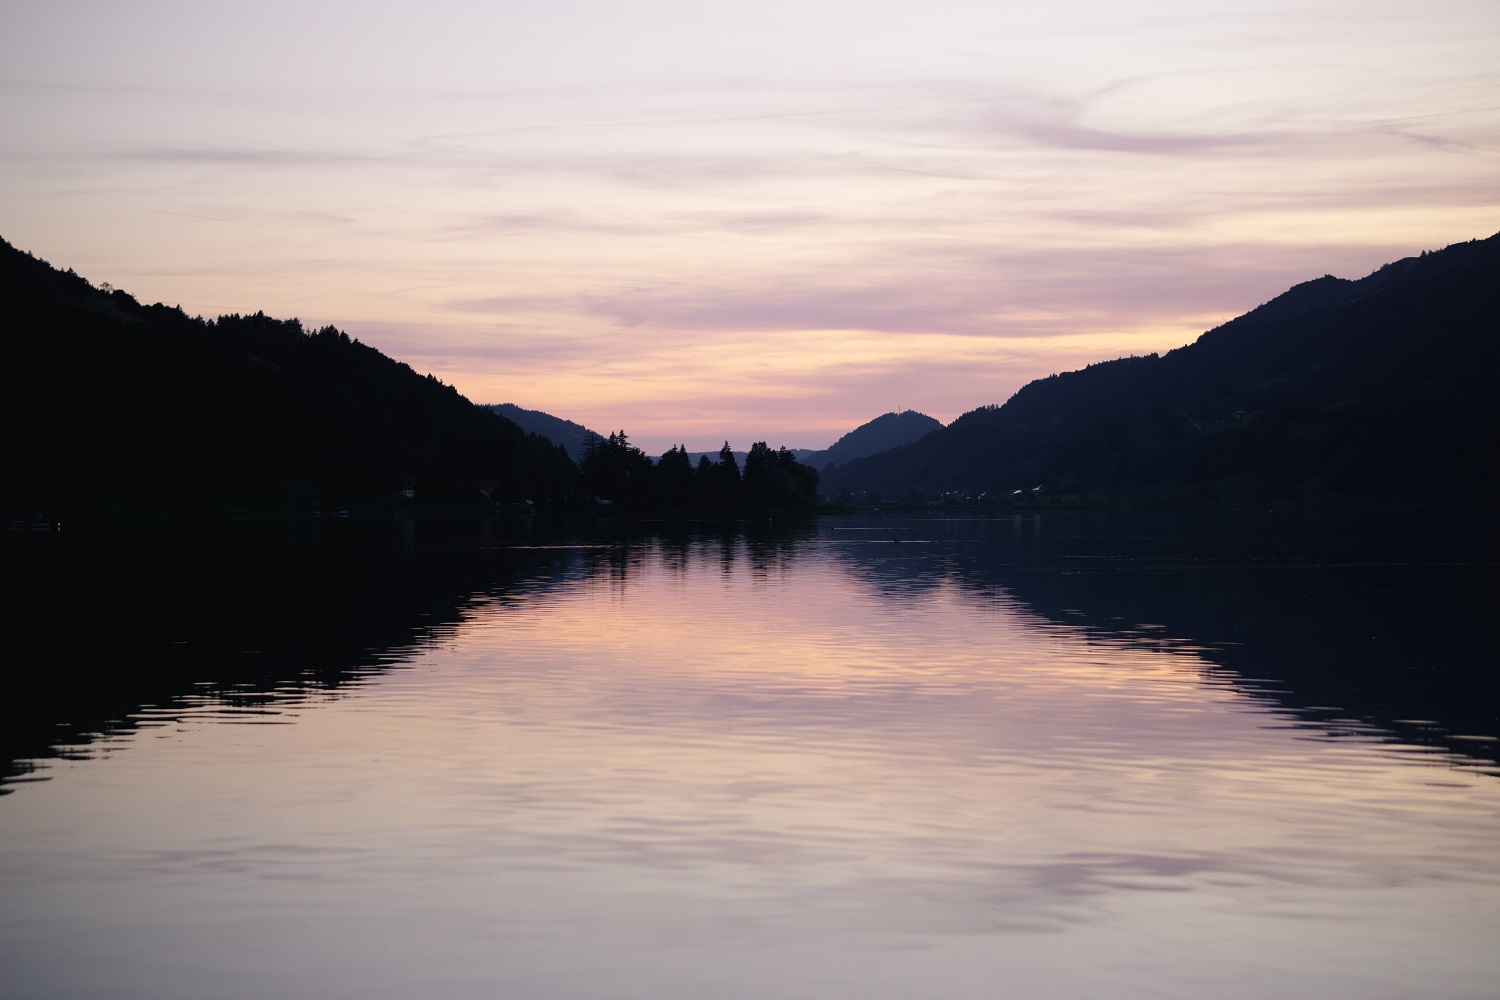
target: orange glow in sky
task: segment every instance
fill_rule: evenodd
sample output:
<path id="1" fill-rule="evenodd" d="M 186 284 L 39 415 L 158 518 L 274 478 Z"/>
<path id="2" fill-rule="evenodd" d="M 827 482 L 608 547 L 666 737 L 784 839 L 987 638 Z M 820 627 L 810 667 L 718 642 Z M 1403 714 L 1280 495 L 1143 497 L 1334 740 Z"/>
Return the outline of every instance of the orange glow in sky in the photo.
<path id="1" fill-rule="evenodd" d="M 711 5 L 669 2 L 521 4 L 263 3 L 254 8 L 125 0 L 108 3 L 6 4 L 0 13 L 6 129 L 0 139 L 0 236 L 66 269 L 205 316 L 256 310 L 338 327 L 483 402 L 518 402 L 606 431 L 622 428 L 654 454 L 675 443 L 820 447 L 881 412 L 912 407 L 944 420 L 1006 398 L 1028 380 L 1107 358 L 1169 349 L 1303 281 L 1328 273 L 1355 278 L 1392 259 L 1500 231 L 1500 6 L 1477 0 L 1314 0 L 1289 6 L 1176 0 L 1056 5 L 980 2 Z"/>

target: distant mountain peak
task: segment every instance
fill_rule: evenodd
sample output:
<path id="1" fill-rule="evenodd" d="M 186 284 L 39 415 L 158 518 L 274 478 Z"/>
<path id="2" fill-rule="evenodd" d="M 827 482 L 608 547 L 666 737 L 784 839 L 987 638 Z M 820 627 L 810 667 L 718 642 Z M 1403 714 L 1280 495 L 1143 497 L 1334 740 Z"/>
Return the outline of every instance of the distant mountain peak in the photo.
<path id="1" fill-rule="evenodd" d="M 570 458 L 576 462 L 582 460 L 585 448 L 590 441 L 602 441 L 604 436 L 580 424 L 541 411 L 525 409 L 513 403 L 483 404 L 485 408 L 510 420 L 528 432 L 537 434 L 565 448 Z"/>
<path id="2" fill-rule="evenodd" d="M 1500 238 L 1499 234 L 1392 262 L 1356 280 L 1326 275 L 1306 281 L 1162 356 L 1116 359 L 1030 381 L 1003 404 L 977 408 L 921 442 L 844 465 L 824 477 L 824 489 L 891 496 L 991 497 L 1012 495 L 1044 481 L 1053 495 L 1192 501 L 1365 500 L 1496 504 L 1500 482 L 1490 451 L 1500 431 L 1500 343 L 1494 318 L 1500 314 Z"/>
<path id="3" fill-rule="evenodd" d="M 826 450 L 809 454 L 803 461 L 820 468 L 830 463 L 840 464 L 883 452 L 915 441 L 942 427 L 941 421 L 916 411 L 908 409 L 885 413 L 846 433 Z"/>

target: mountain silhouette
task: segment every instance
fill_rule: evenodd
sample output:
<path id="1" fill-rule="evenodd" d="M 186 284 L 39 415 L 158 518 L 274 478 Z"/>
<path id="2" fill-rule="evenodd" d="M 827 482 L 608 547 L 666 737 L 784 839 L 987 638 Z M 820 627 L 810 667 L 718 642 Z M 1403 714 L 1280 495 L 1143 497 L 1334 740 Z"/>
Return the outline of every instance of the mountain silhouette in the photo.
<path id="1" fill-rule="evenodd" d="M 331 504 L 417 502 L 556 501 L 567 493 L 578 471 L 556 446 L 475 405 L 431 375 L 424 376 L 330 326 L 314 331 L 260 314 L 203 320 L 161 304 L 145 306 L 123 291 L 93 285 L 0 241 L 0 302 L 8 314 L 0 413 L 10 434 L 0 502 L 8 519 L 45 513 L 299 509 Z"/>
<path id="2" fill-rule="evenodd" d="M 541 411 L 526 409 L 512 403 L 484 404 L 485 408 L 506 418 L 530 433 L 537 434 L 566 449 L 569 456 L 575 463 L 583 460 L 589 442 L 598 443 L 606 437 L 577 423 Z"/>
<path id="3" fill-rule="evenodd" d="M 1306 283 L 1168 353 L 1108 361 L 1028 383 L 1003 405 L 979 408 L 912 444 L 842 465 L 824 475 L 824 493 L 846 490 L 897 497 L 976 496 L 1113 494 L 1125 498 L 1192 500 L 1368 500 L 1494 503 L 1498 467 L 1491 454 L 1500 424 L 1500 245 L 1499 235 L 1400 260 L 1356 281 L 1326 276 Z"/>
<path id="4" fill-rule="evenodd" d="M 799 460 L 820 469 L 831 463 L 837 465 L 886 451 L 917 440 L 943 426 L 937 419 L 912 410 L 888 412 L 846 433 L 827 449 L 798 455 Z"/>

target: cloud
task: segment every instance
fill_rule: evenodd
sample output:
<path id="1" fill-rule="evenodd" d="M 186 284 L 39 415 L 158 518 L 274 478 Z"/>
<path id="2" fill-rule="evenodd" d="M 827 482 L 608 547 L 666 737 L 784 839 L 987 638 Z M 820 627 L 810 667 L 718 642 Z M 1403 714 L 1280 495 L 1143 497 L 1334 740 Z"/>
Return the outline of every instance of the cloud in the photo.
<path id="1" fill-rule="evenodd" d="M 1279 291 L 1304 276 L 1293 259 L 1318 260 L 1320 248 L 1269 248 L 1255 244 L 1181 247 L 1144 252 L 1136 246 L 1034 249 L 910 242 L 880 247 L 810 273 L 776 271 L 731 282 L 691 280 L 619 287 L 605 291 L 554 296 L 505 296 L 460 301 L 453 306 L 472 312 L 582 312 L 626 330 L 650 331 L 655 336 L 685 333 L 691 338 L 756 332 L 860 330 L 902 334 L 1028 337 L 1065 336 L 1081 332 L 1081 321 L 1096 329 L 1106 316 L 1122 329 L 1160 318 L 1221 311 L 1239 302 L 1259 303 L 1260 289 Z"/>
<path id="2" fill-rule="evenodd" d="M 664 212 L 643 217 L 614 213 L 586 213 L 570 207 L 556 207 L 547 210 L 470 214 L 440 225 L 437 232 L 466 236 L 506 235 L 545 232 L 572 235 L 632 238 L 710 233 L 724 235 L 759 235 L 801 231 L 824 231 L 847 221 L 832 213 L 793 209 L 754 211 L 692 211 Z"/>
<path id="3" fill-rule="evenodd" d="M 902 404 L 944 410 L 1000 400 L 1025 379 L 1122 352 L 1171 347 L 1317 273 L 1357 276 L 1394 257 L 1500 229 L 1493 25 L 1467 9 L 1318 8 L 1315 18 L 1177 6 L 1082 16 L 1074 7 L 861 8 L 844 21 L 796 9 L 674 14 L 663 25 L 585 5 L 589 18 L 542 8 L 479 15 L 453 5 L 426 16 L 416 38 L 408 12 L 378 3 L 355 19 L 299 7 L 300 34 L 272 15 L 224 32 L 207 6 L 168 27 L 118 13 L 77 23 L 37 5 L 0 38 L 11 112 L 0 168 L 0 203 L 11 240 L 113 282 L 139 274 L 134 291 L 203 312 L 304 309 L 450 381 L 546 409 L 597 406 L 638 421 L 689 411 L 723 436 L 729 420 L 841 422 Z"/>
<path id="4" fill-rule="evenodd" d="M 284 168 L 342 166 L 392 162 L 392 157 L 327 149 L 310 149 L 302 150 L 271 148 L 204 148 L 167 148 L 143 149 L 125 154 L 122 159 L 159 163 L 224 165 L 263 168 Z"/>
<path id="5" fill-rule="evenodd" d="M 1159 132 L 1131 132 L 1084 126 L 1073 122 L 1038 121 L 1030 122 L 1009 121 L 1001 129 L 1007 134 L 1029 138 L 1045 146 L 1067 149 L 1163 156 L 1195 156 L 1224 149 L 1266 144 L 1273 135 L 1269 133 L 1225 134 L 1221 135 Z"/>

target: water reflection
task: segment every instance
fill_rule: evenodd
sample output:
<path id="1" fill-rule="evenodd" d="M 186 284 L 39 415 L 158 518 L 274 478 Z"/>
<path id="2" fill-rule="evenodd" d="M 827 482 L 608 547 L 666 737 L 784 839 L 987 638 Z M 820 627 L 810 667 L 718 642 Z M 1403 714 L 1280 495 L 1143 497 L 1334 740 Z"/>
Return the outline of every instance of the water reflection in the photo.
<path id="1" fill-rule="evenodd" d="M 401 662 L 458 624 L 477 601 L 529 601 L 560 584 L 591 572 L 586 543 L 533 545 L 523 527 L 486 520 L 463 522 L 394 520 L 365 523 L 344 521 L 78 525 L 63 533 L 3 538 L 8 571 L 24 583 L 5 610 L 5 634 L 11 647 L 27 651 L 10 669 L 6 697 L 0 700 L 0 794 L 20 776 L 45 777 L 36 766 L 49 758 L 83 759 L 121 747 L 137 728 L 172 724 L 183 711 L 210 712 L 223 721 L 273 723 L 290 718 L 307 701 L 321 701 Z"/>
<path id="2" fill-rule="evenodd" d="M 1498 587 L 1491 525 L 1461 516 L 1412 518 L 1388 514 L 1244 514 L 1213 512 L 1148 516 L 1113 513 L 1061 516 L 1023 515 L 1000 521 L 936 520 L 918 522 L 941 550 L 925 578 L 903 573 L 910 556 L 851 546 L 840 553 L 882 593 L 911 594 L 931 586 L 935 575 L 952 581 L 976 600 L 1011 599 L 1052 624 L 1084 635 L 1189 654 L 1221 670 L 1243 690 L 1291 712 L 1308 730 L 1330 737 L 1385 734 L 1495 761 L 1500 760 L 1500 677 L 1491 668 L 1489 625 Z"/>
<path id="3" fill-rule="evenodd" d="M 190 647 L 235 653 L 193 659 L 156 693 L 128 689 L 117 733 L 140 737 L 109 760 L 55 761 L 52 776 L 0 805 L 0 957 L 15 995 L 43 997 L 749 997 L 1320 997 L 1484 997 L 1499 973 L 1491 944 L 1500 929 L 1500 782 L 1444 746 L 1399 741 L 1330 674 L 1282 672 L 1290 637 L 1273 613 L 1335 628 L 1314 649 L 1334 648 L 1344 606 L 1367 608 L 1420 562 L 1395 554 L 1328 555 L 1329 533 L 1286 542 L 1286 526 L 1204 525 L 1038 519 L 1015 522 L 830 522 L 789 533 L 720 532 L 573 538 L 417 526 L 377 545 L 361 535 L 292 540 L 292 556 L 258 543 L 232 561 L 222 545 L 133 575 L 161 588 L 127 604 L 155 614 L 130 637 L 187 636 Z M 1367 727 L 1333 739 L 1307 727 L 1318 710 Z M 1462 715 L 1433 715 L 1432 731 L 1468 736 Z M 308 667 L 323 670 L 331 700 L 309 695 Z M 1403 648 L 1400 629 L 1376 622 L 1385 643 Z M 293 725 L 239 725 L 297 711 Z"/>
<path id="4" fill-rule="evenodd" d="M 797 560 L 832 558 L 885 602 L 911 602 L 951 586 L 981 607 L 989 602 L 1080 637 L 1190 655 L 1257 699 L 1284 709 L 1311 734 L 1396 738 L 1500 762 L 1500 677 L 1490 670 L 1486 626 L 1498 590 L 1489 528 L 1463 519 L 1417 521 L 1387 515 L 1217 514 L 1017 515 L 1005 518 L 836 519 L 743 531 L 733 526 L 647 529 L 607 535 L 547 532 L 486 518 L 468 521 L 141 526 L 8 539 L 7 562 L 27 585 L 7 610 L 14 643 L 31 651 L 13 673 L 0 727 L 0 750 L 12 781 L 46 758 L 86 759 L 106 735 L 116 747 L 135 727 L 170 724 L 184 710 L 211 706 L 222 721 L 272 724 L 396 664 L 469 618 L 480 603 L 535 600 L 557 587 L 594 579 L 621 588 L 651 562 L 679 576 L 708 561 L 727 579 L 743 563 L 758 580 L 781 579 Z"/>

